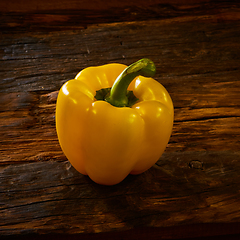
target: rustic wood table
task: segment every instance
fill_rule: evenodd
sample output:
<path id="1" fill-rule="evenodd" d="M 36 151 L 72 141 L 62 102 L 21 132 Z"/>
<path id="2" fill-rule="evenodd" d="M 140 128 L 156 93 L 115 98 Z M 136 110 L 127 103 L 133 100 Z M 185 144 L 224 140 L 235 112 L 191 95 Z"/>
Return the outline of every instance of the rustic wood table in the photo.
<path id="1" fill-rule="evenodd" d="M 232 239 L 240 234 L 240 43 L 240 1 L 217 1 L 186 0 L 179 3 L 175 0 L 165 1 L 117 1 L 107 2 L 102 0 L 88 1 L 61 0 L 19 1 L 1 1 L 0 6 L 0 198 L 0 238 L 9 237 L 16 239 L 87 239 L 173 239 L 220 236 Z M 129 64 L 146 56 L 155 62 L 157 69 L 156 80 L 163 84 L 172 97 L 175 109 L 174 127 L 170 141 L 163 155 L 151 169 L 138 176 L 129 176 L 120 184 L 108 187 L 96 184 L 76 171 L 67 160 L 59 146 L 55 126 L 55 107 L 58 91 L 63 83 L 74 77 L 82 68 L 114 62 Z"/>

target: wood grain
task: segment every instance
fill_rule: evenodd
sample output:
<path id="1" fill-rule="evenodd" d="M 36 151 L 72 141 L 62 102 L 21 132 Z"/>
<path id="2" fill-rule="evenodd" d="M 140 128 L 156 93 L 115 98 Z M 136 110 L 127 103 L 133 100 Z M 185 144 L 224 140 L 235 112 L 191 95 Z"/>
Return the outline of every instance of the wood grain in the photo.
<path id="1" fill-rule="evenodd" d="M 194 0 L 183 0 L 185 1 L 172 0 L 168 1 L 164 0 L 139 1 L 135 0 L 130 1 L 124 0 L 111 1 L 95 0 L 88 1 L 84 0 L 79 5 L 78 1 L 56 0 L 48 1 L 14 0 L 14 4 L 4 0 L 0 2 L 0 28 L 1 32 L 23 32 L 46 31 L 44 32 L 75 29 L 83 29 L 93 24 L 110 23 L 151 20 L 162 19 L 171 19 L 182 18 L 182 20 L 190 17 L 194 19 L 200 18 L 204 16 L 205 21 L 211 20 L 219 22 L 226 21 L 235 21 L 240 19 L 239 9 L 240 5 L 239 1 L 228 1 Z"/>
<path id="2" fill-rule="evenodd" d="M 2 166 L 1 171 L 1 182 L 0 191 L 2 195 L 0 218 L 1 233 L 9 233 L 9 225 L 13 234 L 24 232 L 51 233 L 53 231 L 57 233 L 106 232 L 120 229 L 125 230 L 141 226 L 162 227 L 198 223 L 239 222 L 240 214 L 238 209 L 240 196 L 239 190 L 240 152 L 183 152 L 181 153 L 165 153 L 157 165 L 147 172 L 138 176 L 130 176 L 117 186 L 108 187 L 95 184 L 85 176 L 78 174 L 67 161 L 61 162 L 52 161 Z"/>
<path id="3" fill-rule="evenodd" d="M 128 14 L 123 14 L 125 7 L 87 11 L 83 17 L 75 18 L 82 10 L 65 12 L 60 10 L 43 12 L 30 11 L 5 13 L 1 14 L 0 59 L 0 224 L 0 236 L 10 236 L 26 234 L 63 234 L 67 237 L 77 234 L 115 233 L 137 229 L 135 233 L 143 228 L 159 229 L 152 234 L 158 239 L 160 235 L 169 239 L 185 237 L 207 236 L 207 231 L 192 230 L 190 226 L 215 226 L 215 230 L 208 234 L 239 234 L 240 212 L 239 208 L 240 202 L 240 153 L 239 149 L 240 139 L 240 67 L 240 5 L 236 1 L 210 1 L 191 5 L 149 5 L 143 15 L 141 8 L 132 6 Z M 175 108 L 175 118 L 172 136 L 165 152 L 154 167 L 140 176 L 129 176 L 120 184 L 110 187 L 101 186 L 94 183 L 87 177 L 80 174 L 72 167 L 63 154 L 59 145 L 55 128 L 55 108 L 58 91 L 62 84 L 76 75 L 82 68 L 114 62 L 129 64 L 143 57 L 149 57 L 155 62 L 158 70 L 155 79 L 164 85 L 172 97 Z M 116 22 L 111 18 L 116 13 Z M 173 227 L 176 234 L 170 231 Z"/>

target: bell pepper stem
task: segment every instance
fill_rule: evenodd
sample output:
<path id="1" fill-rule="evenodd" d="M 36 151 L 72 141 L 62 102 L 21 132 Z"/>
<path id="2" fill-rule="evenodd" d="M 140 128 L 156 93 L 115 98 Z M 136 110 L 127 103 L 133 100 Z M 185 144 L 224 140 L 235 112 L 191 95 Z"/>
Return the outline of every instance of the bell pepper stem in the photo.
<path id="1" fill-rule="evenodd" d="M 156 68 L 154 63 L 149 59 L 145 58 L 144 58 L 127 67 L 117 78 L 114 83 L 111 89 L 109 97 L 105 99 L 108 102 L 114 106 L 119 107 L 124 107 L 128 105 L 128 103 L 127 90 L 129 85 L 137 76 L 152 77 L 154 76 L 156 72 Z"/>

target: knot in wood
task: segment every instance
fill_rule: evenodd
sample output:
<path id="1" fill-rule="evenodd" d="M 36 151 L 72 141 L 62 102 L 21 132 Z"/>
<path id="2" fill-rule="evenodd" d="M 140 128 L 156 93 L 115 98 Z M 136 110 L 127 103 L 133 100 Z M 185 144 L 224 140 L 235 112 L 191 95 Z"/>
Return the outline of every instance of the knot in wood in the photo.
<path id="1" fill-rule="evenodd" d="M 199 169 L 203 169 L 203 163 L 201 161 L 197 160 L 192 160 L 189 164 L 190 168 Z"/>

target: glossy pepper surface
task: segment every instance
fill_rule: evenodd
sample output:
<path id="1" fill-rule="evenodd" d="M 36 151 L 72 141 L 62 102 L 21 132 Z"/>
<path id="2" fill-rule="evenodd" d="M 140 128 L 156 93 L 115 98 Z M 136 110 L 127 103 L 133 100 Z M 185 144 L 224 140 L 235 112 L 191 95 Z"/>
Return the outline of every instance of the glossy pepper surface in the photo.
<path id="1" fill-rule="evenodd" d="M 119 183 L 129 174 L 139 174 L 147 170 L 157 162 L 164 151 L 168 143 L 172 131 L 173 121 L 173 104 L 169 94 L 161 84 L 152 78 L 156 71 L 154 63 L 148 59 L 143 59 L 127 67 L 126 65 L 113 63 L 101 66 L 84 68 L 74 79 L 67 82 L 60 89 L 57 101 L 56 110 L 56 126 L 59 142 L 64 153 L 75 169 L 81 173 L 87 175 L 97 183 L 107 185 L 113 185 Z"/>

